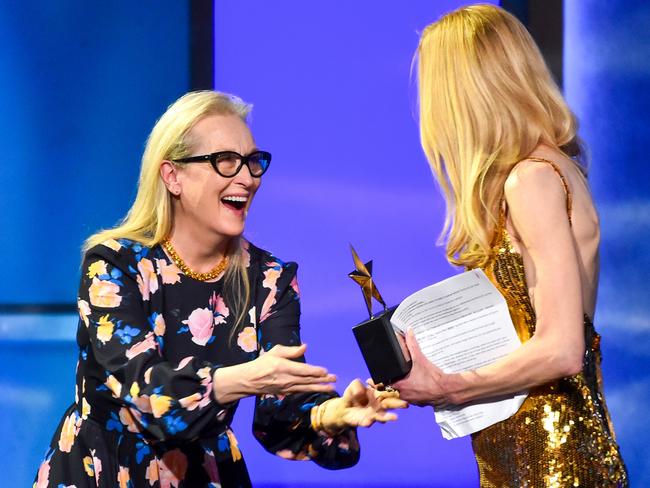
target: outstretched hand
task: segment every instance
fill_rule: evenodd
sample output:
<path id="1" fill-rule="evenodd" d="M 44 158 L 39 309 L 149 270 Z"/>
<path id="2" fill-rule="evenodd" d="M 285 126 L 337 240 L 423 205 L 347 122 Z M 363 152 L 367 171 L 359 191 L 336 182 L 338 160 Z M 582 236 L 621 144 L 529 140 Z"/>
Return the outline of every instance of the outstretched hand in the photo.
<path id="1" fill-rule="evenodd" d="M 313 423 L 317 429 L 321 428 L 329 433 L 335 433 L 349 427 L 369 427 L 376 422 L 384 423 L 396 420 L 398 415 L 387 410 L 407 408 L 408 404 L 399 398 L 398 392 L 379 391 L 362 384 L 360 380 L 355 379 L 347 387 L 342 397 L 331 399 L 316 407 L 313 413 Z"/>
<path id="2" fill-rule="evenodd" d="M 298 361 L 305 354 L 306 344 L 298 346 L 290 346 L 276 345 L 253 361 L 247 362 L 232 366 L 218 368 L 215 372 L 213 380 L 215 384 L 215 399 L 221 403 L 228 403 L 252 395 L 284 395 L 299 392 L 315 393 L 322 392 L 330 392 L 334 390 L 335 375 L 329 373 L 325 368 Z"/>
<path id="3" fill-rule="evenodd" d="M 423 354 L 415 338 L 413 331 L 409 328 L 405 336 L 406 346 L 410 354 L 412 362 L 412 367 L 409 373 L 403 379 L 391 384 L 391 386 L 399 391 L 400 398 L 412 404 L 420 406 L 425 406 L 430 405 L 436 407 L 441 407 L 449 404 L 444 387 L 444 380 L 447 375 L 440 369 L 431 363 Z"/>

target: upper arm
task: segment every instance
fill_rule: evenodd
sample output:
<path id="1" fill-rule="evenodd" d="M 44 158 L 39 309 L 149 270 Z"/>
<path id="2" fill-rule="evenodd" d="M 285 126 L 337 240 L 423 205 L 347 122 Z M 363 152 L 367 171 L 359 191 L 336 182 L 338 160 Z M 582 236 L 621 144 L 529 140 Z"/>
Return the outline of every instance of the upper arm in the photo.
<path id="1" fill-rule="evenodd" d="M 297 346 L 301 344 L 299 329 L 300 309 L 299 291 L 297 281 L 297 263 L 284 263 L 278 260 L 266 262 L 262 274 L 262 282 L 258 293 L 260 310 L 260 345 L 265 351 L 278 344 L 290 346 Z"/>
<path id="2" fill-rule="evenodd" d="M 512 223 L 532 261 L 535 271 L 535 292 L 533 304 L 537 318 L 535 336 L 557 343 L 563 343 L 581 355 L 584 347 L 583 330 L 583 308 L 579 259 L 566 206 L 567 196 L 560 178 L 549 164 L 536 162 L 524 161 L 512 171 L 505 184 L 505 195 Z"/>

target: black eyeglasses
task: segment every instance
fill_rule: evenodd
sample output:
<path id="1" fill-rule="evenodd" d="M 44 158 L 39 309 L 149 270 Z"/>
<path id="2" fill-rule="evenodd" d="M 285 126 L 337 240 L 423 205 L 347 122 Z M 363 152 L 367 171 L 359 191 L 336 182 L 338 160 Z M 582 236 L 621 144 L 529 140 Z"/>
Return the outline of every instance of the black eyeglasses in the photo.
<path id="1" fill-rule="evenodd" d="M 195 156 L 172 160 L 179 163 L 205 162 L 209 161 L 214 169 L 220 176 L 228 178 L 233 177 L 238 174 L 242 167 L 246 164 L 252 177 L 258 178 L 262 176 L 268 169 L 271 159 L 271 153 L 264 151 L 255 151 L 246 156 L 241 155 L 233 151 L 220 151 L 211 154 Z"/>

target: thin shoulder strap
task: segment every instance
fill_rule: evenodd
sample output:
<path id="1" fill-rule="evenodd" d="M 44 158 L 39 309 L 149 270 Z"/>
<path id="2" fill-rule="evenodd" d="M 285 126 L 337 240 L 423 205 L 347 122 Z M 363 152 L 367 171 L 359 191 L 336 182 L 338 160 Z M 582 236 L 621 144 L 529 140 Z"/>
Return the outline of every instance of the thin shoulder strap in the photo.
<path id="1" fill-rule="evenodd" d="M 565 177 L 557 164 L 549 160 L 542 158 L 526 158 L 530 161 L 541 162 L 549 164 L 554 170 L 561 180 L 566 196 L 566 207 L 569 224 L 572 225 L 572 195 Z M 505 199 L 505 193 L 502 193 L 501 200 L 499 204 L 499 218 L 497 224 L 497 228 L 505 232 L 505 228 L 507 213 L 507 203 Z"/>
<path id="2" fill-rule="evenodd" d="M 565 177 L 561 171 L 558 165 L 552 161 L 542 158 L 537 157 L 533 158 L 527 158 L 527 160 L 532 161 L 546 163 L 550 165 L 554 170 L 559 177 L 561 181 L 565 191 L 566 197 L 566 207 L 568 219 L 570 224 L 572 224 L 572 195 L 567 181 Z"/>

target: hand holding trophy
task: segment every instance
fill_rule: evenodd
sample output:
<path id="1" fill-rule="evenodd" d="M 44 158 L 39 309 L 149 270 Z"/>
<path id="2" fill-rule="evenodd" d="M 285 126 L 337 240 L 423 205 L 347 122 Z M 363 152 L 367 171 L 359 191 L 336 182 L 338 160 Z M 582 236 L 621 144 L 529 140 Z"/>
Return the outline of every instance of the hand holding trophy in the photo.
<path id="1" fill-rule="evenodd" d="M 385 389 L 387 385 L 405 376 L 410 371 L 411 361 L 407 358 L 391 323 L 390 319 L 396 307 L 387 308 L 387 307 L 372 278 L 372 260 L 364 264 L 359 257 L 354 248 L 350 245 L 355 268 L 348 276 L 361 286 L 369 316 L 369 319 L 359 324 L 352 329 L 370 373 L 374 386 L 380 390 Z M 372 313 L 372 301 L 373 297 L 383 306 L 383 310 L 377 314 Z"/>
<path id="2" fill-rule="evenodd" d="M 354 328 L 354 332 L 370 371 L 374 383 L 367 387 L 357 379 L 349 384 L 342 397 L 333 398 L 313 408 L 311 412 L 312 427 L 317 431 L 323 431 L 329 435 L 336 435 L 351 426 L 369 427 L 376 422 L 384 423 L 396 420 L 397 415 L 387 410 L 407 408 L 409 403 L 400 399 L 397 391 L 383 385 L 400 378 L 407 374 L 410 369 L 410 363 L 405 359 L 397 338 L 390 323 L 390 317 L 395 308 L 387 309 L 384 301 L 372 280 L 372 262 L 363 264 L 352 247 L 352 251 L 356 269 L 348 275 L 361 286 L 370 318 L 366 321 Z M 372 301 L 373 297 L 383 305 L 383 311 L 376 316 L 372 314 Z M 392 352 L 393 356 L 385 356 L 387 351 Z"/>

